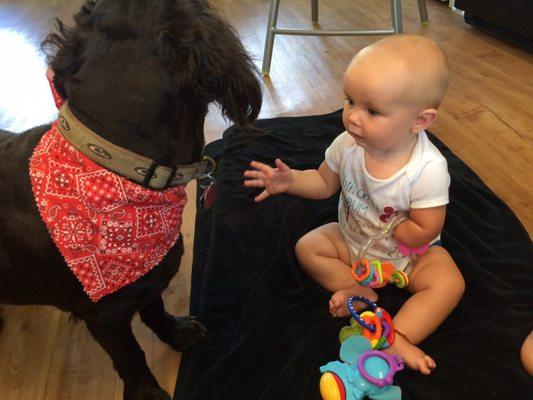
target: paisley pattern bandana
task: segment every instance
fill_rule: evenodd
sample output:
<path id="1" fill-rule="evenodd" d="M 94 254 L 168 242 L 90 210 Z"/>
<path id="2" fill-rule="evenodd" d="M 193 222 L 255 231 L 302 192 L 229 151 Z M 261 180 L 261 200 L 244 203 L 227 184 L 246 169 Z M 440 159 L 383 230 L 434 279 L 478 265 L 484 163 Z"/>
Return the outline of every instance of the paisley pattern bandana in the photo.
<path id="1" fill-rule="evenodd" d="M 60 109 L 63 104 L 64 100 L 63 99 L 57 90 L 54 83 L 54 72 L 49 68 L 46 73 L 46 77 L 49 83 L 54 102 L 57 108 Z"/>
<path id="2" fill-rule="evenodd" d="M 178 239 L 182 220 L 182 215 L 187 199 L 184 184 L 161 191 L 151 190 L 130 181 L 100 166 L 75 149 L 59 132 L 55 122 L 36 147 L 30 160 L 30 175 L 33 192 L 40 214 L 56 246 L 92 301 L 97 302 L 104 296 L 114 292 L 135 281 L 148 272 L 159 263 Z"/>

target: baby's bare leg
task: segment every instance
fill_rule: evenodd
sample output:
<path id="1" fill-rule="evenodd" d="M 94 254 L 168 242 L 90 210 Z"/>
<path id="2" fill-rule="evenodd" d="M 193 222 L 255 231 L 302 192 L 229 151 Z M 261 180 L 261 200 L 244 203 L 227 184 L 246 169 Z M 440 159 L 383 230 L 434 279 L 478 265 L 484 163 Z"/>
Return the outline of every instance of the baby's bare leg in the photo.
<path id="1" fill-rule="evenodd" d="M 533 332 L 532 330 L 526 338 L 521 348 L 521 352 L 520 354 L 522 363 L 524 368 L 529 375 L 533 376 Z"/>
<path id="2" fill-rule="evenodd" d="M 320 284 L 324 288 L 333 293 L 329 306 L 332 316 L 348 316 L 349 314 L 346 304 L 348 297 L 358 295 L 366 297 L 373 301 L 377 301 L 377 296 L 372 289 L 356 285 L 350 271 L 350 257 L 348 247 L 342 236 L 338 223 L 331 223 L 322 226 L 308 233 L 297 242 L 295 251 L 300 264 L 304 271 Z"/>
<path id="3" fill-rule="evenodd" d="M 425 374 L 429 374 L 435 366 L 434 361 L 415 346 L 422 341 L 438 328 L 455 307 L 464 293 L 465 285 L 463 277 L 448 252 L 441 247 L 430 247 L 427 253 L 420 257 L 410 275 L 410 283 L 407 289 L 413 294 L 403 305 L 393 320 L 395 329 L 403 335 L 396 334 L 393 346 L 386 351 L 399 354 L 411 368 L 416 369 Z"/>

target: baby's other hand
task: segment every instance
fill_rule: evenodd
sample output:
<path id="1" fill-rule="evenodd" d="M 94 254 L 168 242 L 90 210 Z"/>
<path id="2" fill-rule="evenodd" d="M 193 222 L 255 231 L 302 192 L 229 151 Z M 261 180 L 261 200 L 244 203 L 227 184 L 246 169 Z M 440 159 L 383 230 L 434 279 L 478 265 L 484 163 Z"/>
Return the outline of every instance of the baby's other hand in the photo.
<path id="1" fill-rule="evenodd" d="M 291 169 L 279 159 L 275 159 L 276 168 L 273 168 L 261 162 L 253 161 L 250 164 L 253 170 L 246 170 L 244 173 L 245 178 L 244 185 L 250 187 L 261 187 L 266 188 L 259 195 L 255 197 L 255 201 L 259 202 L 264 200 L 268 197 L 272 195 L 288 191 L 292 185 L 294 178 Z"/>

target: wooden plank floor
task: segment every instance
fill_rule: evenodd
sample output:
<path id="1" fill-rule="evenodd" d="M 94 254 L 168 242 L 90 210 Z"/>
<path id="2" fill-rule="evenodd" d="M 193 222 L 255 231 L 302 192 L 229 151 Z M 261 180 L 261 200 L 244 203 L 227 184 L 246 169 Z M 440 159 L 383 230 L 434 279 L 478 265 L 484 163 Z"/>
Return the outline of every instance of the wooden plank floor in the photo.
<path id="1" fill-rule="evenodd" d="M 512 208 L 531 234 L 533 230 L 531 173 L 533 125 L 533 55 L 480 32 L 464 23 L 462 17 L 437 0 L 427 0 L 431 23 L 427 26 L 420 25 L 416 0 L 403 0 L 404 32 L 423 34 L 437 41 L 448 55 L 452 73 L 451 84 L 433 131 L 460 157 Z M 0 334 L 0 400 L 54 400 L 58 399 L 95 400 L 122 399 L 122 385 L 106 355 L 91 338 L 82 323 L 74 324 L 66 314 L 49 307 L 4 307 L 5 325 Z M 70 17 L 79 7 L 82 0 L 0 0 L 0 127 L 20 131 L 50 119 L 54 111 L 43 76 L 45 65 L 36 48 L 56 15 L 69 21 Z M 264 80 L 264 104 L 261 117 L 292 116 L 330 112 L 341 107 L 343 100 L 341 84 L 344 68 L 356 51 L 378 38 L 374 37 L 296 37 L 280 36 L 276 38 L 270 77 Z M 389 1 L 385 0 L 320 0 L 320 23 L 322 27 L 387 27 L 390 23 Z M 260 68 L 269 6 L 269 0 L 213 0 L 212 4 L 225 15 L 234 26 Z M 188 188 L 191 199 L 186 210 L 183 228 L 186 250 L 181 269 L 164 295 L 170 312 L 182 315 L 187 314 L 192 246 L 194 235 L 194 188 L 191 184 Z M 172 393 L 181 356 L 160 343 L 152 332 L 135 319 L 134 331 L 161 386 Z M 283 0 L 280 8 L 279 25 L 285 27 L 310 26 L 310 0 Z M 218 139 L 227 125 L 216 108 L 212 107 L 206 122 L 206 141 Z"/>

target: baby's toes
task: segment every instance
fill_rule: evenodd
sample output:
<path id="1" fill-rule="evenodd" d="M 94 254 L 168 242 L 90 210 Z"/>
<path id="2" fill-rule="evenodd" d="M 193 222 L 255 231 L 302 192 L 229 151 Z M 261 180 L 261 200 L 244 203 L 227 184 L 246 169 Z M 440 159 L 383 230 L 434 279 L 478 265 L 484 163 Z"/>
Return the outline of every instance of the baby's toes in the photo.
<path id="1" fill-rule="evenodd" d="M 330 313 L 335 317 L 340 317 L 344 316 L 343 313 L 343 308 L 344 302 L 342 296 L 341 296 L 337 293 L 332 296 L 332 297 L 330 301 Z"/>
<path id="2" fill-rule="evenodd" d="M 435 362 L 431 357 L 426 355 L 425 357 L 427 362 L 427 364 L 430 370 L 432 370 L 436 367 L 436 363 Z"/>
<path id="3" fill-rule="evenodd" d="M 335 317 L 339 317 L 340 302 L 338 299 L 332 298 L 329 303 L 329 308 L 331 315 Z"/>
<path id="4" fill-rule="evenodd" d="M 423 374 L 425 375 L 429 375 L 431 373 L 431 369 L 429 369 L 429 368 L 425 362 L 420 362 L 418 366 L 418 370 Z"/>
<path id="5" fill-rule="evenodd" d="M 434 362 L 430 357 L 427 355 L 420 359 L 418 363 L 418 367 L 419 371 L 425 375 L 429 375 L 434 367 L 436 366 Z"/>
<path id="6" fill-rule="evenodd" d="M 342 301 L 342 296 L 339 295 L 339 293 L 335 293 L 331 298 L 330 303 L 334 306 L 332 307 L 337 308 L 341 305 Z"/>
<path id="7" fill-rule="evenodd" d="M 329 304 L 329 311 L 332 316 L 336 316 L 335 315 L 336 308 L 332 299 L 330 299 Z"/>

